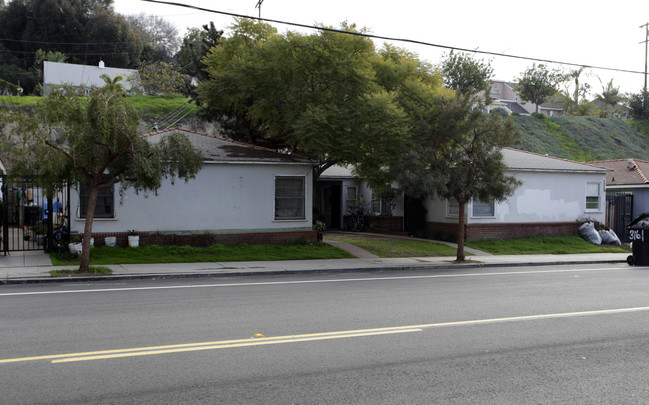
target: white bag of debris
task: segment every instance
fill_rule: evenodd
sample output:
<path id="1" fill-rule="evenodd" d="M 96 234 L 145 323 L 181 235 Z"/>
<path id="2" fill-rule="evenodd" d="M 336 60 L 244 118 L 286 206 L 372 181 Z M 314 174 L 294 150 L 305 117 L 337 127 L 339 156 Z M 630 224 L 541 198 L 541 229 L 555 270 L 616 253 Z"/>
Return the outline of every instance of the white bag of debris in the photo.
<path id="1" fill-rule="evenodd" d="M 595 229 L 593 222 L 586 222 L 579 227 L 579 231 L 581 236 L 587 241 L 594 244 L 599 245 L 602 243 L 602 239 L 599 233 Z"/>
<path id="2" fill-rule="evenodd" d="M 617 235 L 616 235 L 614 231 L 610 230 L 599 230 L 599 234 L 601 238 L 603 244 L 614 244 L 620 247 L 621 243 L 621 242 Z"/>

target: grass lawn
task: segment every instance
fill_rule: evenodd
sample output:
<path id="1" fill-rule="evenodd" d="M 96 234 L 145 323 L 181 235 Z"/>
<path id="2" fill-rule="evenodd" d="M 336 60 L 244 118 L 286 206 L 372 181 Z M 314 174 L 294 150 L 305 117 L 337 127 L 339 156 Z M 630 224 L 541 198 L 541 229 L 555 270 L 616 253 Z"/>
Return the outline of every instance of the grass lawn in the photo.
<path id="1" fill-rule="evenodd" d="M 579 236 L 540 236 L 528 238 L 497 240 L 486 240 L 467 243 L 466 246 L 474 248 L 497 255 L 543 254 L 571 254 L 594 253 L 623 253 L 629 251 L 619 247 L 607 245 L 595 245 L 586 241 Z"/>
<path id="2" fill-rule="evenodd" d="M 230 246 L 215 244 L 209 247 L 203 248 L 184 246 L 169 246 L 147 245 L 135 248 L 105 247 L 106 246 L 92 248 L 90 258 L 90 265 L 127 264 L 158 263 L 244 261 L 295 260 L 351 258 L 352 255 L 340 249 L 323 244 L 305 245 L 249 245 L 245 244 Z M 79 265 L 79 258 L 70 258 L 69 254 L 50 254 L 53 265 Z"/>
<path id="3" fill-rule="evenodd" d="M 352 244 L 383 258 L 411 257 L 450 256 L 456 256 L 456 249 L 443 244 L 432 242 L 384 237 L 375 237 L 363 235 L 345 234 L 325 234 L 325 240 L 341 241 Z"/>

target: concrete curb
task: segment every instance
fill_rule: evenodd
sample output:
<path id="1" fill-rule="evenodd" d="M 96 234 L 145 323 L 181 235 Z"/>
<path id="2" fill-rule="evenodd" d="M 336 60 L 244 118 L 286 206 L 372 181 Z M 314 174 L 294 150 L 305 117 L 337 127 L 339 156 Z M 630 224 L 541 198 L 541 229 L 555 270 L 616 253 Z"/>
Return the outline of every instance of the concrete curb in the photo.
<path id="1" fill-rule="evenodd" d="M 426 270 L 441 270 L 500 267 L 518 267 L 587 264 L 627 263 L 625 260 L 612 260 L 568 261 L 540 262 L 492 263 L 432 264 L 380 266 L 368 267 L 357 267 L 303 270 L 256 270 L 227 271 L 196 273 L 158 273 L 124 274 L 105 276 L 61 277 L 54 278 L 32 277 L 0 279 L 0 285 L 38 284 L 43 283 L 86 282 L 136 280 L 174 279 L 187 278 L 206 278 L 211 277 L 215 278 L 270 275 L 268 276 L 286 275 L 367 272 L 391 271 Z"/>

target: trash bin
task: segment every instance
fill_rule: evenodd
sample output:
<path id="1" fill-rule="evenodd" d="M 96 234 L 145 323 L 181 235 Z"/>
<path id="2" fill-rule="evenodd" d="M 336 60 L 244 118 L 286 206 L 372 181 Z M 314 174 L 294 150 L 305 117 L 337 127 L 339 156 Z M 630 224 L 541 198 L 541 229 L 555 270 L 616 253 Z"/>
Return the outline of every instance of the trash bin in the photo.
<path id="1" fill-rule="evenodd" d="M 632 243 L 632 255 L 627 257 L 627 262 L 629 265 L 642 266 L 649 266 L 649 213 L 643 213 L 632 221 L 628 226 L 629 238 Z"/>

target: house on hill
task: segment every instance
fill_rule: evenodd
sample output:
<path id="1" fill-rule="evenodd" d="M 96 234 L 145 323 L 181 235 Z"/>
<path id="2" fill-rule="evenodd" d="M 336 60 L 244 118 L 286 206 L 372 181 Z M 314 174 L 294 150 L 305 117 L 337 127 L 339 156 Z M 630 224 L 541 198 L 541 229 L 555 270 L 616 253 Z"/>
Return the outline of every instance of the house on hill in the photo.
<path id="1" fill-rule="evenodd" d="M 536 112 L 536 104 L 524 101 L 520 98 L 516 90 L 517 84 L 511 82 L 492 80 L 489 96 L 493 102 L 488 109 L 501 108 L 510 114 L 515 113 L 526 115 Z M 547 102 L 538 106 L 538 112 L 548 116 L 560 116 L 565 115 L 563 106 L 554 99 L 551 99 Z"/>
<path id="2" fill-rule="evenodd" d="M 93 88 L 102 88 L 107 83 L 100 77 L 105 74 L 112 79 L 118 76 L 122 76 L 122 81 L 119 82 L 127 92 L 131 90 L 132 86 L 128 79 L 138 75 L 138 71 L 133 69 L 114 68 L 106 67 L 102 60 L 97 66 L 44 61 L 43 82 L 44 92 L 46 96 L 54 87 L 68 85 L 84 89 L 84 92 L 88 92 Z"/>
<path id="3" fill-rule="evenodd" d="M 204 166 L 195 178 L 187 182 L 179 180 L 174 184 L 165 179 L 156 196 L 145 197 L 128 190 L 120 200 L 118 187 L 101 191 L 93 221 L 93 236 L 101 242 L 105 236 L 115 236 L 124 244 L 129 230 L 136 230 L 144 244 L 169 242 L 193 244 L 200 243 L 199 239 L 208 237 L 212 242 L 231 243 L 284 243 L 304 236 L 311 240 L 315 239 L 315 233 L 312 229 L 313 162 L 302 156 L 285 154 L 272 150 L 184 129 L 171 129 L 144 135 L 152 143 L 172 133 L 180 133 L 188 138 L 193 146 L 204 154 Z M 73 190 L 70 197 L 72 234 L 83 234 L 88 194 L 81 186 L 78 191 Z"/>

